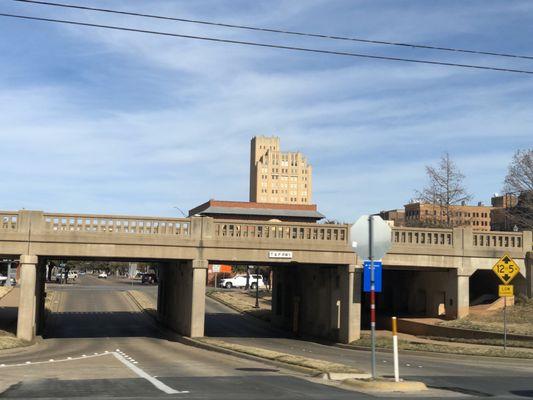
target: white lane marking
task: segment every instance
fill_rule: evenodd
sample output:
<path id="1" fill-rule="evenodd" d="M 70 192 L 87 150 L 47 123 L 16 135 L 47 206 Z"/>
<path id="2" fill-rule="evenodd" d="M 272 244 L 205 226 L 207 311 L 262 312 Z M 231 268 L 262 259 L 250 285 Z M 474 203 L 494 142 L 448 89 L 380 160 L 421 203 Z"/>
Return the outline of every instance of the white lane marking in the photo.
<path id="1" fill-rule="evenodd" d="M 15 364 L 11 364 L 7 365 L 3 364 L 4 367 L 13 367 L 26 366 L 30 364 L 33 365 L 48 364 L 46 363 L 56 362 L 54 363 L 61 362 L 72 361 L 97 357 L 99 357 L 107 354 L 99 354 L 97 355 L 92 355 L 88 356 L 84 355 L 81 357 L 68 357 L 65 359 L 61 359 L 57 360 L 51 359 L 47 361 L 36 361 L 34 362 L 28 361 L 24 363 Z"/>
<path id="2" fill-rule="evenodd" d="M 141 369 L 129 361 L 123 356 L 116 352 L 111 353 L 121 362 L 140 377 L 141 377 L 147 380 L 158 389 L 168 394 L 172 394 L 189 393 L 189 391 L 179 391 L 171 388 L 160 381 L 154 377 L 151 376 Z"/>

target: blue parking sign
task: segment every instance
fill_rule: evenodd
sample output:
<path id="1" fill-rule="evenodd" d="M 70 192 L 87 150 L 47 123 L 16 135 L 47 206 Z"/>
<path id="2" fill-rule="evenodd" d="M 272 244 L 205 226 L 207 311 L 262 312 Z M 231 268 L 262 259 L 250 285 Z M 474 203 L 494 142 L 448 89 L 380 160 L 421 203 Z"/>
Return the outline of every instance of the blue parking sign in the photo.
<path id="1" fill-rule="evenodd" d="M 364 260 L 363 265 L 363 284 L 364 282 L 363 288 L 364 292 L 371 292 L 371 269 L 370 271 L 371 264 L 370 260 Z M 374 269 L 374 276 L 375 292 L 382 292 L 382 261 L 373 261 Z"/>

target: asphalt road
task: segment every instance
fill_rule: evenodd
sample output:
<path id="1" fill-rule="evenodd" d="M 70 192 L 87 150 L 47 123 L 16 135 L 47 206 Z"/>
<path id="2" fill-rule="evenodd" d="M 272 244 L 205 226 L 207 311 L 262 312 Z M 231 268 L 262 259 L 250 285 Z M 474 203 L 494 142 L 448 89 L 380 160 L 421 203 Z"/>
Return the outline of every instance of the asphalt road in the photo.
<path id="1" fill-rule="evenodd" d="M 501 396 L 512 398 L 533 398 L 533 360 L 508 359 L 441 354 L 437 353 L 414 354 L 412 353 L 400 355 L 400 372 L 403 379 L 422 381 L 431 387 L 454 390 L 454 392 L 478 397 Z M 291 338 L 284 332 L 272 329 L 269 325 L 252 317 L 246 317 L 206 296 L 206 336 L 217 337 L 229 342 L 235 343 L 319 359 L 353 366 L 369 372 L 371 368 L 370 351 L 340 348 L 329 345 Z M 378 351 L 377 360 L 377 375 L 387 377 L 393 377 L 392 353 Z M 151 294 L 155 301 L 158 293 L 154 290 Z"/>
<path id="2" fill-rule="evenodd" d="M 166 334 L 150 317 L 140 311 L 124 291 L 133 287 L 131 283 L 85 277 L 76 285 L 51 285 L 60 294 L 56 305 L 60 311 L 49 316 L 44 341 L 20 353 L 0 352 L 0 397 L 11 398 L 151 398 L 155 397 L 205 399 L 361 399 L 372 397 L 326 384 L 319 380 L 258 362 L 254 362 L 195 348 L 168 340 Z M 453 392 L 439 393 L 458 397 L 533 398 L 533 362 L 529 360 L 504 361 L 488 358 L 432 354 L 428 355 L 401 355 L 401 373 L 403 378 L 421 380 L 436 388 L 450 388 Z M 245 317 L 207 297 L 206 302 L 206 335 L 233 342 L 348 364 L 364 369 L 369 369 L 369 352 L 349 350 L 312 342 L 292 339 L 251 317 Z M 391 356 L 386 353 L 378 353 L 378 374 L 385 376 L 392 373 Z M 157 287 L 134 285 L 133 288 L 143 290 L 155 299 L 157 295 Z M 432 398 L 426 394 L 421 398 Z"/>
<path id="3" fill-rule="evenodd" d="M 78 285 L 66 285 L 59 289 L 58 312 L 51 315 L 48 321 L 44 340 L 36 346 L 20 352 L 0 352 L 0 390 L 2 398 L 152 398 L 156 397 L 198 399 L 336 399 L 371 398 L 364 395 L 332 386 L 322 384 L 319 380 L 257 362 L 249 361 L 184 345 L 166 339 L 165 334 L 149 316 L 139 310 L 121 288 L 122 284 L 110 281 L 100 281 L 92 277 L 83 277 Z"/>

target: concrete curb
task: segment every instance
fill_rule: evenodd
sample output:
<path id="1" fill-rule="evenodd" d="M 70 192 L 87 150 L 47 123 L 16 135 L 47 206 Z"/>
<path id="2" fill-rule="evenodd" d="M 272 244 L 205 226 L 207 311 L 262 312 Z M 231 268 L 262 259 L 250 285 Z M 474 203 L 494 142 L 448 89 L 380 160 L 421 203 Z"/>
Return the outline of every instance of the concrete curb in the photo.
<path id="1" fill-rule="evenodd" d="M 323 372 L 319 370 L 310 368 L 282 362 L 248 354 L 233 350 L 228 349 L 211 344 L 205 343 L 200 340 L 193 339 L 180 336 L 178 340 L 181 343 L 206 350 L 233 356 L 239 358 L 268 364 L 276 367 L 290 370 L 308 375 L 315 376 Z"/>
<path id="2" fill-rule="evenodd" d="M 230 355 L 239 358 L 268 364 L 276 367 L 290 370 L 312 376 L 322 375 L 326 374 L 329 379 L 336 379 L 330 377 L 343 374 L 355 378 L 357 377 L 366 378 L 370 376 L 366 374 L 340 373 L 325 373 L 324 371 L 312 368 L 300 366 L 295 364 L 287 363 L 258 356 L 252 355 L 218 346 L 214 344 L 204 342 L 200 339 L 188 338 L 166 329 L 166 334 L 174 340 L 180 343 L 209 351 L 217 352 L 223 354 Z M 157 321 L 156 316 L 148 309 L 142 307 L 130 291 L 125 291 L 128 295 L 138 307 L 152 318 Z"/>
<path id="3" fill-rule="evenodd" d="M 423 382 L 413 381 L 403 381 L 397 382 L 389 380 L 385 380 L 347 379 L 341 384 L 343 385 L 355 388 L 359 390 L 373 392 L 395 392 L 410 393 L 424 391 L 428 390 L 427 386 Z"/>
<path id="4" fill-rule="evenodd" d="M 242 359 L 265 363 L 280 368 L 289 369 L 296 372 L 314 376 L 322 372 L 318 370 L 299 366 L 293 364 L 289 364 L 243 353 L 221 347 L 211 344 L 205 343 L 199 340 L 182 336 L 170 330 L 166 329 L 165 328 L 167 336 L 180 343 L 202 349 L 232 356 Z M 151 312 L 151 309 L 147 309 L 142 307 L 130 291 L 125 291 L 128 295 L 139 308 L 153 319 L 158 322 L 157 317 Z"/>

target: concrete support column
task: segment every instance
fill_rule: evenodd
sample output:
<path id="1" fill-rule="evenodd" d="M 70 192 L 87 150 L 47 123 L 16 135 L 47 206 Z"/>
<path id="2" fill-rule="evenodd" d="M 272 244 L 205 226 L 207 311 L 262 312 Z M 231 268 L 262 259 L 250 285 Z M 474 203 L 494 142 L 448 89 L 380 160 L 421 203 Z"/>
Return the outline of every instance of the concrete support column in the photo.
<path id="1" fill-rule="evenodd" d="M 24 340 L 31 341 L 35 338 L 36 330 L 36 312 L 37 302 L 36 295 L 37 269 L 38 257 L 33 255 L 21 255 L 20 260 L 20 281 L 21 283 L 18 313 L 17 332 L 17 337 Z"/>
<path id="2" fill-rule="evenodd" d="M 449 273 L 449 285 L 450 289 L 448 292 L 446 308 L 446 316 L 452 318 L 462 318 L 468 315 L 470 302 L 469 293 L 469 283 L 470 275 L 466 274 L 460 274 L 458 270 L 451 270 Z"/>
<path id="3" fill-rule="evenodd" d="M 360 324 L 361 302 L 361 279 L 362 275 L 360 269 L 356 269 L 355 265 L 341 266 L 340 285 L 340 322 L 339 341 L 343 343 L 349 343 L 360 338 Z"/>
<path id="4" fill-rule="evenodd" d="M 158 314 L 160 321 L 172 329 L 185 336 L 192 337 L 202 337 L 204 333 L 205 311 L 205 296 L 206 276 L 208 264 L 207 260 L 194 260 L 190 261 L 178 261 L 162 265 L 160 274 L 161 280 L 159 285 Z"/>
<path id="5" fill-rule="evenodd" d="M 208 265 L 208 260 L 192 260 L 192 267 L 191 308 L 190 331 L 188 336 L 193 337 L 204 337 L 205 310 L 205 299 L 206 281 Z"/>

